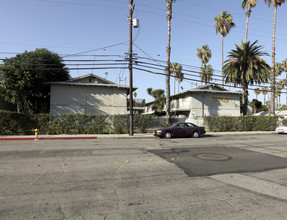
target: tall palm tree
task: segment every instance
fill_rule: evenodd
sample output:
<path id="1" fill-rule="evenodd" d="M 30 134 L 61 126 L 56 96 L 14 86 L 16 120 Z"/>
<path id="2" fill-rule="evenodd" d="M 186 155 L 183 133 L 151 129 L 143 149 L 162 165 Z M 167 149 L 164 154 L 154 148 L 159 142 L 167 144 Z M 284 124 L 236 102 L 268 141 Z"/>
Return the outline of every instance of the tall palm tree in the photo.
<path id="1" fill-rule="evenodd" d="M 213 69 L 211 65 L 210 64 L 208 65 L 204 64 L 203 68 L 202 66 L 201 69 L 200 73 L 201 77 L 201 81 L 204 81 L 205 83 L 205 85 L 211 81 L 212 79 Z"/>
<path id="2" fill-rule="evenodd" d="M 223 54 L 223 38 L 230 32 L 231 28 L 235 26 L 234 22 L 233 24 L 233 19 L 232 15 L 227 13 L 227 11 L 221 11 L 221 14 L 214 17 L 215 21 L 216 21 L 214 25 L 216 30 L 216 33 L 220 33 L 222 37 L 221 41 L 222 45 L 222 70 L 223 70 L 224 61 Z M 222 85 L 223 87 L 224 85 L 224 75 L 222 71 Z"/>
<path id="3" fill-rule="evenodd" d="M 274 14 L 273 25 L 272 44 L 272 59 L 271 78 L 271 108 L 270 112 L 273 116 L 275 113 L 275 75 L 275 34 L 276 28 L 277 10 L 278 6 L 281 6 L 281 4 L 285 3 L 285 0 L 264 0 L 268 5 L 269 8 L 271 6 L 271 2 L 274 7 Z"/>
<path id="4" fill-rule="evenodd" d="M 167 14 L 166 19 L 167 17 L 168 27 L 168 33 L 167 52 L 167 63 L 165 72 L 166 76 L 166 122 L 167 126 L 169 124 L 170 114 L 170 73 L 171 75 L 170 66 L 170 55 L 171 49 L 170 45 L 171 33 L 171 28 L 172 10 L 172 3 L 176 1 L 177 0 L 166 0 Z"/>
<path id="5" fill-rule="evenodd" d="M 263 87 L 262 89 L 262 93 L 264 97 L 264 106 L 266 103 L 266 96 L 268 92 L 268 87 Z"/>
<path id="6" fill-rule="evenodd" d="M 256 100 L 258 100 L 258 96 L 261 92 L 260 88 L 256 88 L 255 90 L 254 88 L 254 91 L 256 95 Z"/>
<path id="7" fill-rule="evenodd" d="M 247 112 L 248 90 L 248 86 L 249 84 L 253 85 L 254 83 L 259 84 L 268 80 L 270 76 L 270 67 L 261 57 L 269 54 L 261 51 L 262 47 L 256 45 L 257 41 L 251 44 L 249 41 L 246 43 L 241 42 L 241 45 L 239 46 L 235 44 L 236 48 L 230 52 L 223 68 L 223 72 L 226 78 L 225 82 L 229 83 L 233 83 L 236 85 L 241 85 L 243 89 L 243 93 L 242 100 L 243 106 L 242 111 L 245 116 Z"/>
<path id="8" fill-rule="evenodd" d="M 172 64 L 171 71 L 173 73 L 174 77 L 174 95 L 175 93 L 175 81 L 178 81 L 178 92 L 179 94 L 179 89 L 180 81 L 181 83 L 184 77 L 184 74 L 182 72 L 182 65 L 176 62 L 175 62 Z"/>
<path id="9" fill-rule="evenodd" d="M 209 45 L 204 45 L 202 46 L 200 47 L 202 48 L 198 48 L 196 54 L 196 55 L 200 60 L 201 58 L 201 69 L 202 69 L 204 64 L 208 63 L 208 62 L 212 55 L 211 51 L 208 46 Z M 201 77 L 201 82 L 203 82 L 203 80 Z"/>
<path id="10" fill-rule="evenodd" d="M 249 22 L 249 18 L 251 14 L 252 10 L 251 12 L 251 8 L 255 7 L 257 3 L 257 0 L 243 0 L 242 5 L 242 9 L 243 9 L 247 8 L 246 17 L 246 25 L 245 38 L 245 42 L 244 40 L 245 44 L 247 42 L 248 28 Z"/>

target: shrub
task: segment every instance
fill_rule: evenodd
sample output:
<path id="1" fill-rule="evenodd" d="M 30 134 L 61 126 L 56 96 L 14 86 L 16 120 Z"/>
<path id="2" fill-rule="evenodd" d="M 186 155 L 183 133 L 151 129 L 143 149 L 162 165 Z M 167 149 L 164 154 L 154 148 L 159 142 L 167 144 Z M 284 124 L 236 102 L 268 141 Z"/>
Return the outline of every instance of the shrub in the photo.
<path id="1" fill-rule="evenodd" d="M 222 131 L 274 131 L 277 125 L 278 121 L 278 117 L 276 116 L 241 116 L 237 117 L 217 116 L 206 116 L 208 117 L 204 117 L 204 123 L 207 128 L 211 131 L 215 132 Z"/>

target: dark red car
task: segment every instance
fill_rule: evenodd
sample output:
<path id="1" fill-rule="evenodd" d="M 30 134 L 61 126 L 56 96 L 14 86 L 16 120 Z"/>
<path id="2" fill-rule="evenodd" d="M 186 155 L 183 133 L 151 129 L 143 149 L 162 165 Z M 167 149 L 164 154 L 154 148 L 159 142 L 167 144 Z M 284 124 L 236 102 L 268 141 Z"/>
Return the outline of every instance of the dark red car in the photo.
<path id="1" fill-rule="evenodd" d="M 162 137 L 169 139 L 169 138 L 178 137 L 193 137 L 197 138 L 206 133 L 205 129 L 204 127 L 200 127 L 194 124 L 190 123 L 176 123 L 167 128 L 162 129 L 158 129 L 153 132 L 153 135 L 157 137 L 164 138 Z"/>

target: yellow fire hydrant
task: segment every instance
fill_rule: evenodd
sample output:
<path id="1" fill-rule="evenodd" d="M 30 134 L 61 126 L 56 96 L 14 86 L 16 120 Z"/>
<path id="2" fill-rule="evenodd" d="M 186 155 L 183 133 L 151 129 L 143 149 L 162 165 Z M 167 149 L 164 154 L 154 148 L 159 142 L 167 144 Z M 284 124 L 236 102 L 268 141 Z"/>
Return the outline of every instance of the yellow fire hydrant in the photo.
<path id="1" fill-rule="evenodd" d="M 38 129 L 33 130 L 35 131 L 35 137 L 38 137 Z"/>

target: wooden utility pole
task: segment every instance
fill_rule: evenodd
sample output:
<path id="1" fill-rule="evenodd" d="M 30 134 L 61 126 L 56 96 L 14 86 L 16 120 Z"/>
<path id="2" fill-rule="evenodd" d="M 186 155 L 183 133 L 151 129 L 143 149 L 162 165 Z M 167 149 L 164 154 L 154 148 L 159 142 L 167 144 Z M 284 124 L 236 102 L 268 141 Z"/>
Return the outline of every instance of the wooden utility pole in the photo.
<path id="1" fill-rule="evenodd" d="M 129 19 L 129 99 L 130 117 L 130 128 L 129 135 L 132 136 L 133 136 L 134 132 L 133 131 L 133 69 L 132 64 L 133 60 L 132 47 L 132 19 L 134 8 L 133 0 L 130 0 L 129 8 L 130 12 Z"/>

